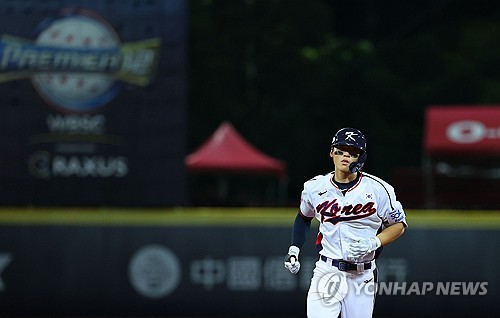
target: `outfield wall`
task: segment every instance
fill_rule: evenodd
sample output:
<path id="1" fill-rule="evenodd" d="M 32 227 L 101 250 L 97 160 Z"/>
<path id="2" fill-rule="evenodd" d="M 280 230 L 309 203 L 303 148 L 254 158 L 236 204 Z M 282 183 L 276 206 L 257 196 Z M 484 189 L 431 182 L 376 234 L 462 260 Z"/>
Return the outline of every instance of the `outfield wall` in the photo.
<path id="1" fill-rule="evenodd" d="M 258 209 L 120 210 L 20 210 L 4 209 L 0 214 L 0 316 L 139 316 L 192 317 L 207 316 L 230 317 L 261 316 L 305 317 L 305 298 L 316 256 L 313 244 L 316 227 L 312 230 L 301 255 L 302 269 L 295 277 L 283 268 L 283 256 L 287 249 L 295 210 Z M 498 301 L 500 279 L 496 273 L 500 262 L 496 244 L 500 239 L 500 212 L 480 212 L 408 211 L 410 227 L 402 238 L 384 249 L 378 263 L 381 281 L 392 288 L 392 296 L 387 289 L 376 299 L 376 314 L 380 317 L 401 316 L 412 317 L 473 316 L 492 317 L 500 308 Z"/>

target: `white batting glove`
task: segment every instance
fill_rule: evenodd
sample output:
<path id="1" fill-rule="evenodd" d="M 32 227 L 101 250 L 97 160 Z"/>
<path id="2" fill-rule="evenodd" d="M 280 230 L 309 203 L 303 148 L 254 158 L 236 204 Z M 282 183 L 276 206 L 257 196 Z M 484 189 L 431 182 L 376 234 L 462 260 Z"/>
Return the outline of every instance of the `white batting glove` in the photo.
<path id="1" fill-rule="evenodd" d="M 379 237 L 372 237 L 367 239 L 363 238 L 357 240 L 353 243 L 350 244 L 349 249 L 349 256 L 352 258 L 358 258 L 363 256 L 369 253 L 374 251 L 381 246 L 381 241 L 377 238 Z"/>
<path id="2" fill-rule="evenodd" d="M 289 247 L 289 249 L 288 253 L 285 257 L 284 262 L 285 268 L 287 268 L 292 274 L 296 274 L 300 269 L 300 263 L 298 259 L 299 254 L 300 252 L 300 248 L 296 246 L 293 245 Z"/>

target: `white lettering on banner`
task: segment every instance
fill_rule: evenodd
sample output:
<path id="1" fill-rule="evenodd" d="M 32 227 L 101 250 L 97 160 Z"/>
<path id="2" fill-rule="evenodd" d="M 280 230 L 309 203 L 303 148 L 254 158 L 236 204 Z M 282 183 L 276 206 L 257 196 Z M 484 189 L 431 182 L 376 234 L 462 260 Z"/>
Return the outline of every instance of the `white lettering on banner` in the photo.
<path id="1" fill-rule="evenodd" d="M 123 56 L 123 60 L 122 67 L 124 71 L 129 71 L 136 74 L 147 75 L 150 71 L 150 66 L 154 61 L 156 52 L 154 50 L 146 49 L 140 49 L 142 50 L 129 51 Z"/>
<path id="2" fill-rule="evenodd" d="M 223 282 L 225 278 L 225 266 L 223 262 L 219 260 L 215 260 L 210 257 L 206 257 L 205 259 L 193 261 L 191 265 L 190 275 L 192 282 L 203 285 L 206 290 L 211 290 L 215 285 Z"/>
<path id="3" fill-rule="evenodd" d="M 103 135 L 105 132 L 106 116 L 99 114 L 97 115 L 47 115 L 46 122 L 50 135 L 42 134 L 33 138 L 35 144 L 54 143 L 54 150 L 57 154 L 53 154 L 48 151 L 39 151 L 32 153 L 28 159 L 28 167 L 31 174 L 36 178 L 45 179 L 52 177 L 91 177 L 110 178 L 114 177 L 121 178 L 127 176 L 129 171 L 128 160 L 125 156 L 117 156 L 101 154 L 96 154 L 99 143 L 108 146 L 120 146 L 123 142 L 120 137 Z"/>
<path id="4" fill-rule="evenodd" d="M 261 286 L 261 260 L 257 257 L 230 257 L 227 262 L 227 286 L 229 290 L 258 290 Z"/>
<path id="5" fill-rule="evenodd" d="M 121 58 L 119 50 L 99 51 L 80 50 L 70 48 L 62 49 L 50 48 L 44 49 L 34 46 L 30 46 L 15 44 L 6 44 L 4 50 L 0 64 L 0 69 L 3 70 L 14 64 L 20 70 L 33 69 L 39 71 L 62 70 L 77 70 L 91 72 L 105 72 L 119 69 Z"/>
<path id="6" fill-rule="evenodd" d="M 68 115 L 64 116 L 58 115 L 49 115 L 46 120 L 49 131 L 53 133 L 83 134 L 103 134 L 105 130 L 105 125 L 106 119 L 104 115 L 96 115 L 92 116 L 88 115 Z"/>
<path id="7" fill-rule="evenodd" d="M 52 174 L 55 178 L 59 176 L 66 177 L 74 176 L 81 177 L 125 177 L 128 173 L 128 163 L 126 158 L 122 156 L 116 156 L 118 157 L 110 156 L 106 157 L 102 156 L 85 156 L 81 157 L 77 156 L 71 156 L 67 157 L 58 155 L 52 158 Z"/>
<path id="8" fill-rule="evenodd" d="M 303 257 L 301 261 L 301 271 L 296 275 L 292 275 L 284 268 L 282 256 L 271 256 L 262 260 L 256 256 L 231 256 L 227 260 L 217 259 L 208 256 L 203 259 L 193 260 L 190 267 L 191 283 L 201 285 L 207 292 L 211 292 L 218 285 L 226 285 L 228 291 L 259 291 L 263 289 L 273 292 L 287 292 L 295 291 L 298 287 L 302 290 L 309 290 L 313 269 L 318 258 Z M 488 282 L 436 282 L 428 281 L 418 282 L 406 281 L 408 270 L 407 259 L 389 258 L 377 261 L 377 268 L 379 272 L 378 282 L 370 281 L 351 282 L 345 286 L 339 278 L 345 273 L 337 274 L 327 273 L 321 278 L 319 287 L 323 288 L 322 292 L 328 293 L 345 291 L 350 288 L 355 294 L 398 296 L 424 296 L 428 295 L 445 296 L 455 296 L 459 295 L 472 296 L 483 296 L 487 294 Z M 396 281 L 385 281 L 392 278 Z M 331 296 L 326 298 L 331 301 Z"/>
<path id="9" fill-rule="evenodd" d="M 1 276 L 6 267 L 11 263 L 13 258 L 10 253 L 3 253 L 1 254 L 0 255 L 0 291 L 4 291 L 6 288 L 5 284 L 3 281 L 2 276 Z"/>
<path id="10" fill-rule="evenodd" d="M 47 179 L 51 177 L 117 177 L 119 178 L 127 176 L 129 171 L 127 158 L 122 156 L 75 156 L 64 156 L 60 155 L 52 156 L 46 151 L 39 151 L 32 154 L 28 160 L 28 167 L 30 172 L 34 177 L 42 179 Z"/>
<path id="11" fill-rule="evenodd" d="M 476 143 L 481 141 L 485 139 L 500 139 L 500 127 L 486 127 L 482 122 L 471 120 L 464 120 L 451 123 L 446 130 L 446 135 L 449 140 L 456 143 L 463 144 L 467 144 Z"/>
<path id="12" fill-rule="evenodd" d="M 305 257 L 302 263 L 311 271 L 302 271 L 297 275 L 292 275 L 284 268 L 282 256 L 274 256 L 266 258 L 263 263 L 259 257 L 253 256 L 236 256 L 230 257 L 225 261 L 208 256 L 203 259 L 194 260 L 191 264 L 190 269 L 191 282 L 198 285 L 202 285 L 206 291 L 210 291 L 217 285 L 225 283 L 228 290 L 233 291 L 257 291 L 263 287 L 269 291 L 292 291 L 296 289 L 299 277 L 304 283 L 300 285 L 301 289 L 307 290 L 310 286 L 305 282 L 310 282 L 314 265 L 314 260 Z M 309 259 L 311 264 L 307 264 Z"/>

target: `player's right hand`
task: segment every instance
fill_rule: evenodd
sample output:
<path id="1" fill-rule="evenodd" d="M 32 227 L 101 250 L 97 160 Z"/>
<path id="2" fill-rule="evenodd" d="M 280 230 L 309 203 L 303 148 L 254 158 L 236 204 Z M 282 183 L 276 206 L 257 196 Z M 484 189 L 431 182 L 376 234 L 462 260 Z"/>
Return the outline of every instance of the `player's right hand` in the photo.
<path id="1" fill-rule="evenodd" d="M 292 274 L 296 274 L 300 269 L 300 263 L 298 259 L 298 258 L 300 251 L 299 247 L 292 245 L 289 249 L 288 253 L 285 257 L 284 262 L 285 268 L 287 268 Z"/>

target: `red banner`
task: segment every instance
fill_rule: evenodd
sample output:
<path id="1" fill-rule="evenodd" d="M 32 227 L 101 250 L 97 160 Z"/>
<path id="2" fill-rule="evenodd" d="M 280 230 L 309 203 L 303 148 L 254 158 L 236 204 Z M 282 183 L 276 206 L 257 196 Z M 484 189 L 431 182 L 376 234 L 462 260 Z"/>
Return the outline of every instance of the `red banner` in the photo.
<path id="1" fill-rule="evenodd" d="M 452 106 L 432 106 L 427 109 L 426 116 L 424 145 L 426 153 L 430 155 L 461 155 L 466 156 L 478 154 L 496 156 L 500 156 L 500 105 L 454 105 Z"/>

